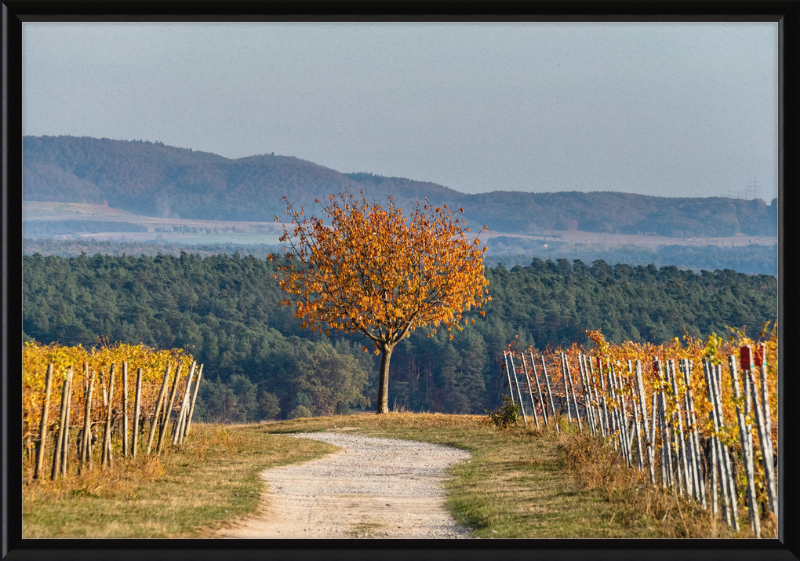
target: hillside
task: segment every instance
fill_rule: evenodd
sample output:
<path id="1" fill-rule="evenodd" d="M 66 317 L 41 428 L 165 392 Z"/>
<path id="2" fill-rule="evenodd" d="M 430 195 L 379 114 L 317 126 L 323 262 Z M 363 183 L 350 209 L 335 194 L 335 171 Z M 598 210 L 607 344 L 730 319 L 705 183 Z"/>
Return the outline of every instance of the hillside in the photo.
<path id="1" fill-rule="evenodd" d="M 148 142 L 62 136 L 24 137 L 23 148 L 23 198 L 28 201 L 67 202 L 104 204 L 140 215 L 218 220 L 271 221 L 275 215 L 284 217 L 283 194 L 298 204 L 313 207 L 313 199 L 348 190 L 357 194 L 362 188 L 368 196 L 380 200 L 391 194 L 406 211 L 412 202 L 427 196 L 434 203 L 466 208 L 467 221 L 474 226 L 486 225 L 499 232 L 580 231 L 690 237 L 732 236 L 736 234 L 776 236 L 777 232 L 777 200 L 768 205 L 762 201 L 721 198 L 671 198 L 612 192 L 579 192 L 531 193 L 504 191 L 470 195 L 433 183 L 361 173 L 346 174 L 295 157 L 267 154 L 236 159 Z"/>

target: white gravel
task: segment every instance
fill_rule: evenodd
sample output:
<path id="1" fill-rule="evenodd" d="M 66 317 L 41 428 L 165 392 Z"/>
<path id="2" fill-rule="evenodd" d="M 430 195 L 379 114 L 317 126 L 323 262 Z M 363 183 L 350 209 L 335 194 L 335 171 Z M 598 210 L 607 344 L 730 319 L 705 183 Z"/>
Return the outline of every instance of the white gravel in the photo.
<path id="1" fill-rule="evenodd" d="M 261 474 L 271 490 L 267 495 L 269 505 L 259 517 L 243 521 L 234 528 L 222 531 L 222 537 L 263 538 L 468 538 L 469 531 L 456 523 L 444 508 L 443 481 L 451 477 L 444 471 L 451 465 L 470 460 L 470 453 L 455 448 L 413 441 L 369 437 L 338 432 L 292 434 L 288 436 L 323 441 L 343 448 L 343 450 L 303 464 L 270 469 Z"/>

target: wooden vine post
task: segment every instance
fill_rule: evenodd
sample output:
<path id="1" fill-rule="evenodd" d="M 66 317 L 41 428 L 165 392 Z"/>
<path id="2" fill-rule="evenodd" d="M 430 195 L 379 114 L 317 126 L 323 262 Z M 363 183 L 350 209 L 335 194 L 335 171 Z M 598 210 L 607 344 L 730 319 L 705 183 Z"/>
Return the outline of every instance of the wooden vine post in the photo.
<path id="1" fill-rule="evenodd" d="M 767 489 L 770 510 L 777 515 L 778 511 L 778 500 L 776 492 L 771 436 L 766 432 L 766 424 L 761 402 L 753 376 L 752 369 L 746 371 L 747 375 L 750 379 L 750 387 L 752 396 L 759 439 L 761 449 L 762 461 L 766 477 Z"/>
<path id="2" fill-rule="evenodd" d="M 168 384 L 170 372 L 171 372 L 171 365 L 168 363 L 163 379 L 150 425 L 150 429 L 149 433 L 146 453 L 150 455 L 156 429 L 160 423 L 159 422 L 159 416 L 161 408 L 166 392 Z"/>
<path id="3" fill-rule="evenodd" d="M 176 427 L 173 437 L 173 445 L 179 444 L 182 440 L 181 436 L 188 408 L 188 402 L 192 383 L 196 366 L 196 361 L 191 367 L 187 379 L 183 397 L 181 401 L 180 409 Z"/>
<path id="4" fill-rule="evenodd" d="M 572 378 L 568 359 L 566 354 L 562 354 L 564 363 L 565 370 L 565 374 L 569 381 L 570 390 L 572 395 L 573 405 L 575 410 L 575 414 L 580 433 L 582 433 L 582 426 L 579 409 L 578 409 L 576 396 L 573 379 Z M 569 396 L 566 397 L 569 399 Z"/>
<path id="5" fill-rule="evenodd" d="M 123 456 L 127 457 L 129 449 L 129 438 L 128 434 L 129 430 L 128 423 L 128 365 L 127 361 L 123 361 L 122 370 L 122 440 Z"/>
<path id="6" fill-rule="evenodd" d="M 71 402 L 73 375 L 73 370 L 71 366 L 68 370 L 67 381 L 67 389 L 65 415 L 63 421 L 64 425 L 63 440 L 61 451 L 61 473 L 64 477 L 67 475 L 69 448 L 69 433 L 70 427 L 69 422 L 71 414 Z"/>
<path id="7" fill-rule="evenodd" d="M 530 354 L 531 358 L 533 375 L 536 383 L 540 406 L 541 406 L 542 414 L 545 426 L 548 426 L 548 416 L 546 412 L 546 406 L 543 397 L 534 358 L 533 351 L 531 351 Z"/>
<path id="8" fill-rule="evenodd" d="M 588 374 L 591 380 L 590 391 L 593 390 L 593 393 L 596 406 L 596 414 L 601 434 L 605 439 L 609 433 L 607 424 L 604 419 L 600 396 L 598 392 L 592 359 L 588 356 Z"/>
<path id="9" fill-rule="evenodd" d="M 105 428 L 103 441 L 101 461 L 101 466 L 111 466 L 112 461 L 111 456 L 112 420 L 112 413 L 114 388 L 115 370 L 115 366 L 113 363 L 110 369 L 108 395 L 107 412 Z"/>
<path id="10" fill-rule="evenodd" d="M 648 463 L 649 473 L 651 484 L 655 485 L 654 459 L 655 449 L 655 444 L 650 435 L 646 405 L 646 400 L 642 374 L 641 361 L 637 359 L 635 368 L 637 388 L 642 410 L 642 421 L 645 435 L 646 455 Z"/>
<path id="11" fill-rule="evenodd" d="M 514 377 L 514 383 L 515 383 L 519 399 L 520 410 L 521 410 L 523 416 L 524 426 L 527 427 L 527 416 L 525 410 L 521 392 L 517 376 L 516 368 L 513 361 L 513 353 L 509 352 L 509 359 L 511 364 L 512 370 Z"/>
<path id="12" fill-rule="evenodd" d="M 707 503 L 705 489 L 705 479 L 702 466 L 703 466 L 701 457 L 699 440 L 698 423 L 695 408 L 693 391 L 691 385 L 691 375 L 693 368 L 693 362 L 684 358 L 684 375 L 687 388 L 686 392 L 688 399 L 688 410 L 691 414 L 692 434 L 692 444 L 696 461 L 696 477 L 698 486 L 697 489 L 703 510 L 707 510 Z"/>
<path id="13" fill-rule="evenodd" d="M 46 447 L 46 443 L 48 435 L 48 413 L 50 404 L 54 366 L 51 362 L 47 367 L 45 387 L 45 395 L 40 422 L 39 438 L 34 475 L 34 479 L 41 479 Z"/>
<path id="14" fill-rule="evenodd" d="M 560 355 L 561 364 L 562 376 L 564 387 L 564 396 L 566 401 L 567 411 L 567 419 L 570 430 L 572 425 L 571 420 L 571 409 L 569 397 L 569 389 L 565 366 L 564 363 L 564 355 L 562 352 Z"/>
<path id="15" fill-rule="evenodd" d="M 92 396 L 94 384 L 94 376 L 88 376 L 89 371 L 87 363 L 85 370 L 87 374 L 87 383 L 85 391 L 84 418 L 83 438 L 81 446 L 81 462 L 82 470 L 91 471 L 93 467 L 91 455 L 91 439 L 92 431 L 91 422 Z"/>
<path id="16" fill-rule="evenodd" d="M 529 375 L 524 352 L 521 354 L 525 376 L 527 381 L 528 391 L 530 398 L 531 405 L 536 427 L 538 430 L 540 427 L 536 406 L 532 390 L 532 386 L 531 379 Z"/>
<path id="17" fill-rule="evenodd" d="M 178 382 L 183 365 L 179 365 L 175 375 L 167 407 L 165 409 L 164 413 L 156 452 L 160 454 L 162 450 L 165 437 L 172 410 L 177 389 Z"/>
<path id="18" fill-rule="evenodd" d="M 514 399 L 513 390 L 511 380 L 511 368 L 508 361 L 508 352 L 504 351 L 504 359 L 506 367 L 507 378 L 509 390 L 509 394 L 513 405 L 516 403 Z"/>
<path id="19" fill-rule="evenodd" d="M 199 385 L 202 377 L 203 369 L 203 364 L 201 364 L 199 370 L 197 379 L 195 383 L 191 405 L 189 412 L 189 416 L 184 434 L 184 437 L 188 436 L 192 421 L 198 392 Z"/>
<path id="20" fill-rule="evenodd" d="M 730 355 L 728 358 L 731 380 L 736 406 L 736 411 L 740 437 L 740 442 L 744 464 L 747 483 L 748 507 L 748 511 L 751 529 L 757 538 L 761 538 L 760 518 L 758 514 L 758 505 L 755 487 L 754 468 L 752 450 L 748 450 L 747 436 L 750 432 L 751 428 L 746 422 L 744 412 L 744 407 L 741 406 L 742 397 L 740 392 L 736 361 L 734 355 Z"/>
<path id="21" fill-rule="evenodd" d="M 543 371 L 547 388 L 548 396 L 550 404 L 552 415 L 556 429 L 557 433 L 560 433 L 560 429 L 558 423 L 555 411 L 554 401 L 548 374 L 544 358 L 544 354 L 540 356 L 542 363 Z"/>
<path id="22" fill-rule="evenodd" d="M 137 453 L 141 410 L 141 392 L 143 371 L 142 368 L 137 368 L 137 377 L 135 394 L 134 413 L 134 419 L 131 449 L 131 455 L 135 458 Z"/>

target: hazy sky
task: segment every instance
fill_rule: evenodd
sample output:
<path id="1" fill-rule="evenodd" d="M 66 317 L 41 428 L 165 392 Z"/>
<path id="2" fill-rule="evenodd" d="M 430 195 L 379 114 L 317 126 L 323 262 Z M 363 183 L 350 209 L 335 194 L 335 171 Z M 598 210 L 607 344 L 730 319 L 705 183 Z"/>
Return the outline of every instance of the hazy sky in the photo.
<path id="1" fill-rule="evenodd" d="M 669 196 L 735 195 L 756 179 L 763 200 L 777 196 L 777 23 L 235 23 L 230 24 L 106 23 L 24 23 L 24 134 L 29 135 L 67 135 L 151 140 L 235 158 L 266 153 L 295 156 L 344 172 L 360 171 L 436 182 L 464 192 L 610 190 Z"/>

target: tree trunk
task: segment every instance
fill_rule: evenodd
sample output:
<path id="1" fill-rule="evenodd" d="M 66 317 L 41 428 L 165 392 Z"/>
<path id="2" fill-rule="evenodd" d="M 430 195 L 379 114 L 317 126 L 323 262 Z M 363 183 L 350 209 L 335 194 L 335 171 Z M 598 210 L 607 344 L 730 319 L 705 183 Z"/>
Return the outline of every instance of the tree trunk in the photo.
<path id="1" fill-rule="evenodd" d="M 393 347 L 383 344 L 381 348 L 382 353 L 378 395 L 377 414 L 389 413 L 388 404 L 388 391 L 389 369 L 390 361 Z"/>

